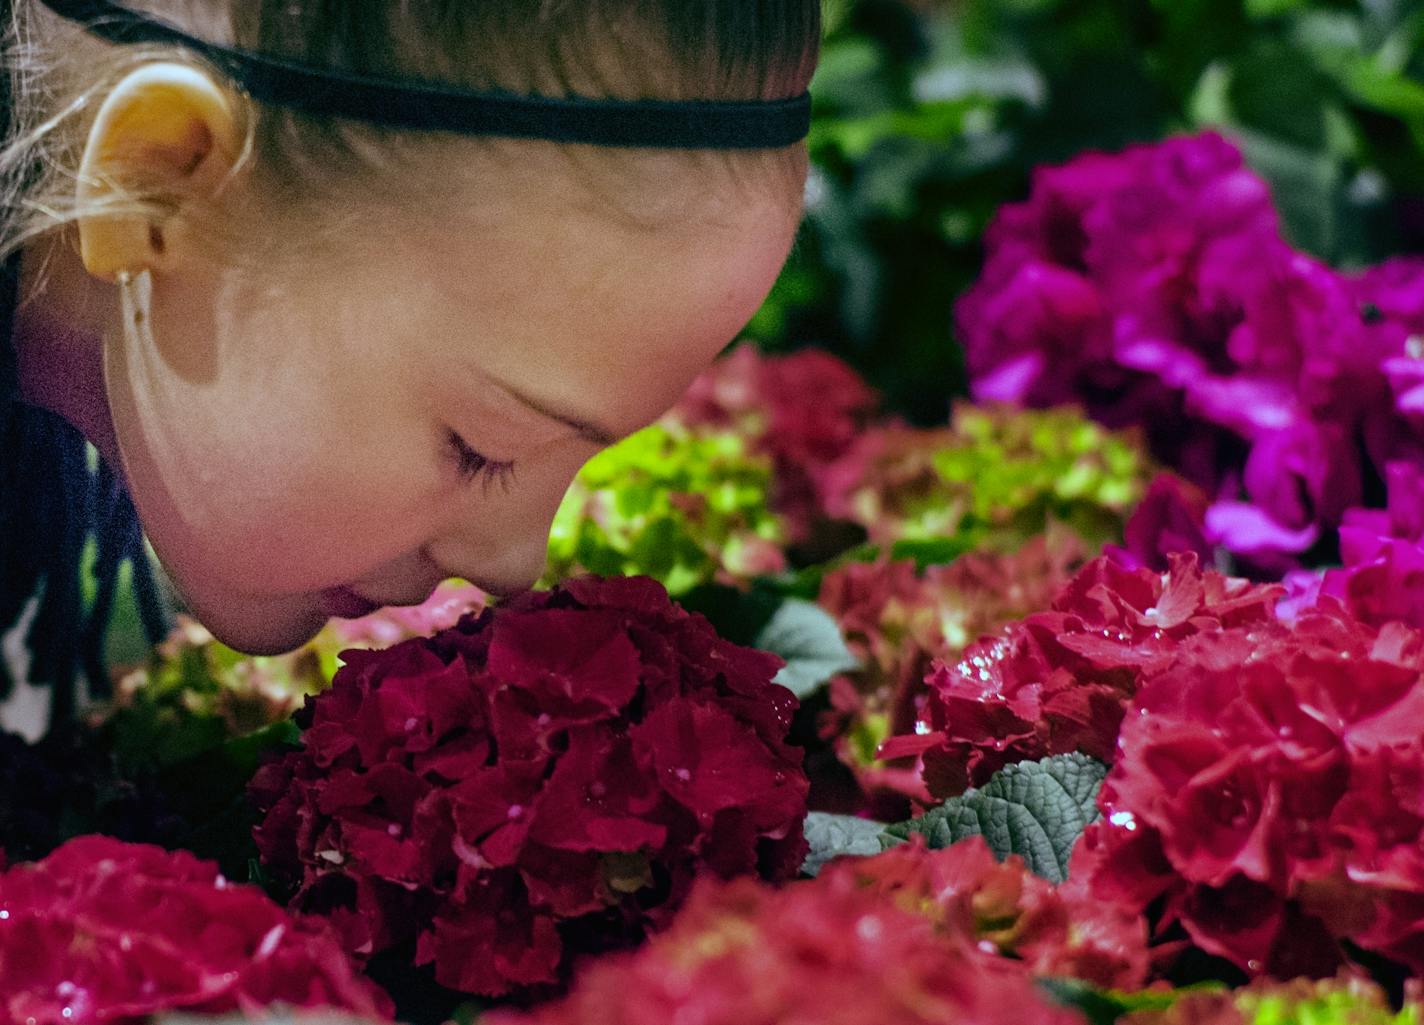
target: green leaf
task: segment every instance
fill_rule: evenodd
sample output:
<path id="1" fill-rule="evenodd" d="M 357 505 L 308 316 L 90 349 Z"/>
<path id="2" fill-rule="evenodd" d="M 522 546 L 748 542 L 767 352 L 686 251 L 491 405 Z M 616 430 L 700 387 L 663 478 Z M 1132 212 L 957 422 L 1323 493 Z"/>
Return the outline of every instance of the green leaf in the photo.
<path id="1" fill-rule="evenodd" d="M 858 663 L 847 647 L 837 622 L 827 612 L 812 602 L 794 599 L 783 603 L 757 638 L 754 646 L 781 656 L 787 663 L 775 680 L 801 698 L 807 697 L 837 674 L 856 668 Z"/>
<path id="2" fill-rule="evenodd" d="M 890 826 L 885 832 L 887 846 L 907 840 L 913 832 L 924 835 L 932 848 L 943 848 L 972 836 L 982 835 L 1000 860 L 1014 853 L 1023 857 L 1030 870 L 1056 884 L 1066 880 L 1072 849 L 1087 826 L 1098 818 L 1097 796 L 1108 770 L 1104 764 L 1077 753 L 1006 767 L 980 789 L 973 789 L 916 819 Z"/>
<path id="3" fill-rule="evenodd" d="M 1279 17 L 1305 6 L 1305 0 L 1246 0 L 1245 9 L 1247 16 L 1254 20 L 1263 20 Z"/>
<path id="4" fill-rule="evenodd" d="M 721 637 L 741 645 L 754 646 L 783 602 L 781 595 L 756 584 L 749 590 L 714 583 L 701 585 L 680 596 L 677 601 L 685 610 L 706 616 Z"/>
<path id="5" fill-rule="evenodd" d="M 1185 996 L 1218 991 L 1225 988 L 1223 984 L 1208 983 L 1183 989 L 1134 993 L 1101 990 L 1079 980 L 1066 978 L 1043 978 L 1038 980 L 1039 987 L 1057 1004 L 1080 1011 L 1094 1025 L 1112 1025 L 1125 1015 L 1141 1011 L 1165 1011 Z"/>
<path id="6" fill-rule="evenodd" d="M 813 812 L 806 817 L 805 833 L 810 849 L 802 868 L 803 874 L 817 876 L 826 863 L 841 855 L 872 856 L 880 853 L 882 849 L 880 837 L 887 827 L 884 823 L 852 816 Z"/>

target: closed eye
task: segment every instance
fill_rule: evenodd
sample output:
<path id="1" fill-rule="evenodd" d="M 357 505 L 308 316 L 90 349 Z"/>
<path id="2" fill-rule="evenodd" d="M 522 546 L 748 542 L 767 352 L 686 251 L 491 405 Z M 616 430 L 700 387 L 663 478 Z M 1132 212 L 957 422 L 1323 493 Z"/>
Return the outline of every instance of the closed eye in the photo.
<path id="1" fill-rule="evenodd" d="M 516 479 L 515 464 L 511 461 L 501 461 L 490 459 L 474 449 L 455 431 L 448 430 L 447 441 L 456 461 L 458 471 L 467 484 L 482 483 L 486 493 L 492 485 L 498 484 L 506 494 Z"/>

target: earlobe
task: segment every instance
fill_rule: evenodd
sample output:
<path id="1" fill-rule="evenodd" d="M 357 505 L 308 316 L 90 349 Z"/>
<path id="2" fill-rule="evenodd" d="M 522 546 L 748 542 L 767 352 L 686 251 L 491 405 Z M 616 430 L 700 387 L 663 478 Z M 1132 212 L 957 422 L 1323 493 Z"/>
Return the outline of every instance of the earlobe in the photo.
<path id="1" fill-rule="evenodd" d="M 196 68 L 177 63 L 149 64 L 129 74 L 109 93 L 91 128 L 80 168 L 76 197 L 80 214 L 77 220 L 81 255 L 87 271 L 103 280 L 113 280 L 121 272 L 168 271 L 184 257 L 182 238 L 183 215 L 195 204 L 212 198 L 233 173 L 242 149 L 243 123 L 237 98 Z"/>

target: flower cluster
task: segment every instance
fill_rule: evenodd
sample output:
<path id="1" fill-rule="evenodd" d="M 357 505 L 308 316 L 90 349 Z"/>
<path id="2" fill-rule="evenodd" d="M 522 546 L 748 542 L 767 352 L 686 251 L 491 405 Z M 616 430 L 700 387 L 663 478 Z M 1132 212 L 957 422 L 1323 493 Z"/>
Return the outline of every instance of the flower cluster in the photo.
<path id="1" fill-rule="evenodd" d="M 1085 874 L 1094 895 L 1134 908 L 1158 907 L 1158 936 L 1179 925 L 1197 946 L 1255 976 L 1332 975 L 1357 947 L 1398 962 L 1417 975 L 1424 967 L 1424 635 L 1398 623 L 1375 630 L 1336 609 L 1305 612 L 1293 624 L 1254 621 L 1186 638 L 1140 690 L 1122 729 L 1117 758 L 1099 799 L 1104 818 L 1088 831 L 1072 872 Z"/>
<path id="2" fill-rule="evenodd" d="M 1148 977 L 1147 922 L 1139 915 L 1093 899 L 1084 888 L 1072 882 L 1057 888 L 1028 870 L 1021 857 L 1012 856 L 1001 864 L 981 837 L 974 837 L 942 850 L 930 850 L 919 836 L 874 858 L 841 858 L 822 870 L 829 886 L 842 874 L 864 889 L 908 911 L 931 917 L 942 930 L 1024 963 L 1034 975 L 1079 979 L 1101 989 L 1133 990 L 1144 986 Z"/>
<path id="3" fill-rule="evenodd" d="M 1074 533 L 1060 528 L 1035 538 L 1014 554 L 970 553 L 945 566 L 932 566 L 921 572 L 908 560 L 849 564 L 824 576 L 819 602 L 838 622 L 861 669 L 831 680 L 830 709 L 823 718 L 821 732 L 868 790 L 884 787 L 919 797 L 921 790 L 917 770 L 886 767 L 875 754 L 889 736 L 914 730 L 927 690 L 923 682 L 935 659 L 956 663 L 966 645 L 1028 614 L 1045 609 L 1086 559 L 1087 549 Z"/>
<path id="4" fill-rule="evenodd" d="M 1078 1013 L 1052 1006 L 1035 985 L 1028 966 L 977 946 L 970 935 L 956 932 L 961 923 L 905 908 L 847 871 L 834 871 L 778 891 L 751 881 L 701 885 L 671 929 L 634 955 L 605 959 L 584 972 L 570 997 L 529 1015 L 495 1014 L 490 1025 L 663 1025 L 671 1021 L 719 1025 L 783 1023 L 938 1025 L 952 1020 L 984 1025 L 1082 1025 Z"/>
<path id="5" fill-rule="evenodd" d="M 1263 980 L 1237 990 L 1188 993 L 1173 1001 L 1168 1008 L 1138 1011 L 1121 1019 L 1124 1025 L 1284 1025 L 1289 1022 L 1307 1025 L 1418 1025 L 1424 1008 L 1412 991 L 1403 1008 L 1395 1012 L 1384 992 L 1377 986 L 1358 976 L 1344 974 L 1338 979 L 1314 981 L 1299 979 L 1284 984 Z"/>
<path id="6" fill-rule="evenodd" d="M 867 432 L 833 471 L 828 513 L 861 525 L 875 542 L 928 541 L 953 544 L 961 551 L 1012 550 L 1056 521 L 1067 524 L 1092 543 L 1119 540 L 1125 516 L 1142 497 L 1150 477 L 1149 462 L 1132 437 L 1113 433 L 1065 408 L 1043 412 L 960 405 L 947 429 L 921 430 L 891 425 Z"/>
<path id="7" fill-rule="evenodd" d="M 93 836 L 72 840 L 41 862 L 16 866 L 0 875 L 0 1022 L 39 1025 L 136 1025 L 164 1011 L 251 1012 L 268 1007 L 341 1010 L 389 1020 L 393 1010 L 387 998 L 359 974 L 328 929 L 313 920 L 291 916 L 254 887 L 227 884 L 214 866 L 184 854 Z"/>
<path id="8" fill-rule="evenodd" d="M 1388 469 L 1388 502 L 1385 510 L 1354 509 L 1346 513 L 1339 533 L 1343 568 L 1326 572 L 1321 592 L 1343 601 L 1356 617 L 1379 626 L 1394 619 L 1424 629 L 1424 471 L 1419 463 L 1394 463 Z"/>
<path id="9" fill-rule="evenodd" d="M 719 639 L 705 620 L 680 610 L 654 580 L 581 578 L 553 592 L 532 593 L 435 635 L 379 652 L 352 651 L 329 692 L 310 700 L 301 714 L 306 748 L 260 770 L 250 789 L 265 814 L 256 836 L 265 864 L 275 877 L 294 886 L 293 906 L 327 911 L 352 951 L 365 955 L 415 940 L 417 962 L 434 965 L 437 980 L 452 989 L 489 996 L 562 980 L 573 954 L 632 942 L 667 919 L 700 873 L 723 877 L 757 873 L 776 880 L 796 875 L 806 850 L 802 829 L 808 789 L 799 751 L 785 743 L 796 701 L 772 681 L 781 661 Z"/>
<path id="10" fill-rule="evenodd" d="M 785 520 L 794 538 L 805 538 L 823 514 L 827 498 L 827 474 L 869 424 L 878 407 L 878 397 L 853 369 L 827 352 L 809 349 L 788 355 L 767 356 L 748 343 L 714 365 L 695 382 L 670 418 L 686 424 L 730 428 L 747 440 L 752 450 L 773 458 L 774 472 L 773 505 Z"/>
<path id="11" fill-rule="evenodd" d="M 661 581 L 673 594 L 681 594 L 708 582 L 735 582 L 784 568 L 785 527 L 769 505 L 773 479 L 771 458 L 752 452 L 747 441 L 737 430 L 686 426 L 664 420 L 598 455 L 581 470 L 553 521 L 549 549 L 549 577 L 556 581 L 581 573 L 645 575 Z"/>
<path id="12" fill-rule="evenodd" d="M 1202 571 L 1193 555 L 1174 557 L 1168 572 L 1126 568 L 1106 556 L 1086 566 L 1059 595 L 1049 611 L 1036 613 L 967 649 L 958 663 L 938 663 L 928 678 L 930 693 L 915 732 L 889 740 L 882 750 L 882 758 L 922 755 L 924 781 L 933 795 L 946 798 L 983 783 L 1004 765 L 1077 751 L 1103 761 L 1112 761 L 1126 707 L 1143 683 L 1171 662 L 1181 645 L 1193 636 L 1231 627 L 1274 621 L 1274 606 L 1281 589 Z"/>
<path id="13" fill-rule="evenodd" d="M 1413 359 L 1424 293 L 1424 261 L 1399 261 L 1352 280 L 1293 250 L 1282 237 L 1265 181 L 1246 168 L 1236 147 L 1218 135 L 1210 134 L 1078 158 L 1065 166 L 1038 170 L 1029 201 L 1005 208 L 987 235 L 989 256 L 983 276 L 956 310 L 977 398 L 1041 406 L 1078 401 L 1105 424 L 1146 428 L 1155 455 L 1209 492 L 1215 501 L 1209 520 L 1213 538 L 1263 569 L 1287 569 L 1360 501 L 1371 478 L 1390 461 L 1420 454 L 1420 361 Z"/>

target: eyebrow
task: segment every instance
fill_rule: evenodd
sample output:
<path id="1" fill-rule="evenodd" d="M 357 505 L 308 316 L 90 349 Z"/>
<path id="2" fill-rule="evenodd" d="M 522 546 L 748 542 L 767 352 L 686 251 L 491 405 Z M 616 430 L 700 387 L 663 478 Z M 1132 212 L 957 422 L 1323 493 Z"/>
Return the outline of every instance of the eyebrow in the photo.
<path id="1" fill-rule="evenodd" d="M 564 425 L 574 430 L 581 438 L 604 447 L 609 447 L 621 440 L 622 435 L 618 432 L 572 415 L 556 410 L 500 380 L 494 380 L 497 386 L 526 408 L 547 419 Z"/>

